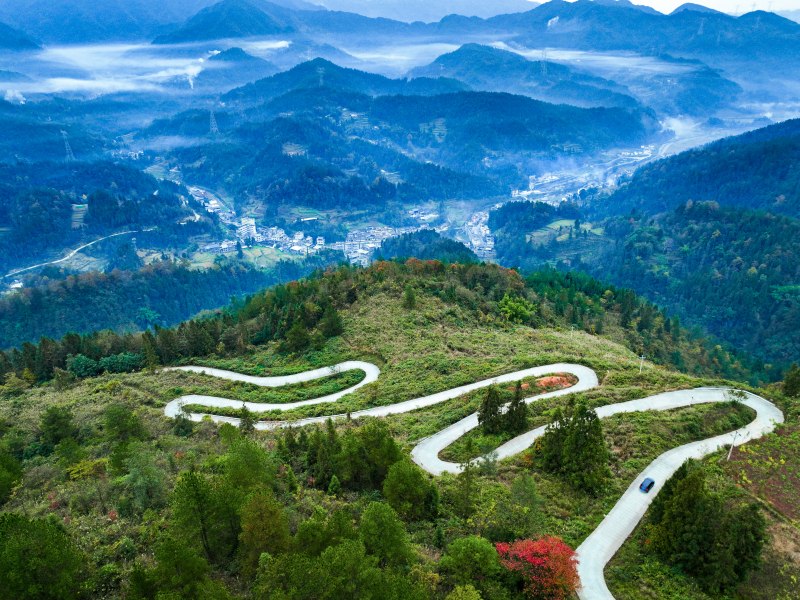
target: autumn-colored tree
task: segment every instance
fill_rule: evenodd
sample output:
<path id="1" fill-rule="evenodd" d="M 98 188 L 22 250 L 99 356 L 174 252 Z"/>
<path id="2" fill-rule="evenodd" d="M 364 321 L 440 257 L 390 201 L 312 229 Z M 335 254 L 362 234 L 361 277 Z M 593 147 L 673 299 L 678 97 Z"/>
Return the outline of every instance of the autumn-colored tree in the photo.
<path id="1" fill-rule="evenodd" d="M 564 600 L 572 596 L 579 584 L 575 551 L 557 537 L 546 536 L 536 540 L 518 540 L 512 543 L 496 543 L 496 548 L 502 564 L 508 569 L 522 576 L 526 596 L 533 599 L 541 599 Z"/>

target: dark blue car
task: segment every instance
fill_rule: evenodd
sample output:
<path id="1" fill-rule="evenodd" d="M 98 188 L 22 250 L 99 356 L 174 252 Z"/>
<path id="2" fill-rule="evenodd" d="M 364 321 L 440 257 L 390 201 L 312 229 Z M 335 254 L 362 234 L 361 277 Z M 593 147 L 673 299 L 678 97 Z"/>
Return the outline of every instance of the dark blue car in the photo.
<path id="1" fill-rule="evenodd" d="M 652 478 L 646 478 L 641 484 L 639 488 L 643 493 L 649 493 L 654 486 L 655 482 Z"/>

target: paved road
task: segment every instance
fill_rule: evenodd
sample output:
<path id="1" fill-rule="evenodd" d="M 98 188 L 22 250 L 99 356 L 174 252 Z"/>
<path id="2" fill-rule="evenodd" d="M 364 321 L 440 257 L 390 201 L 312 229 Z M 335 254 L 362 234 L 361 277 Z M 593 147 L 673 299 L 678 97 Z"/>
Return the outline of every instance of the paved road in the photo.
<path id="1" fill-rule="evenodd" d="M 757 416 L 749 425 L 736 431 L 675 448 L 659 456 L 635 479 L 617 503 L 600 524 L 577 549 L 578 567 L 582 588 L 579 592 L 580 600 L 614 600 L 604 580 L 604 568 L 638 524 L 665 481 L 689 458 L 702 458 L 727 445 L 739 445 L 767 434 L 785 420 L 782 412 L 766 399 L 747 392 L 742 402 L 754 410 Z M 282 377 L 255 377 L 206 367 L 180 367 L 176 369 L 269 387 L 276 387 L 318 379 L 339 372 L 360 369 L 366 373 L 365 379 L 351 388 L 322 398 L 287 404 L 259 404 L 214 397 L 190 395 L 174 399 L 165 408 L 165 415 L 175 418 L 186 404 L 198 404 L 211 407 L 247 408 L 252 411 L 285 410 L 309 405 L 334 402 L 357 389 L 377 380 L 381 370 L 369 363 L 352 361 L 330 367 Z M 572 387 L 527 398 L 526 403 L 587 390 L 599 385 L 594 371 L 582 365 L 559 363 L 514 372 L 408 401 L 352 412 L 351 418 L 366 416 L 380 417 L 408 412 L 457 398 L 470 392 L 498 384 L 515 382 L 525 378 L 561 373 L 573 374 L 579 380 Z M 654 410 L 662 411 L 695 405 L 729 401 L 728 390 L 721 388 L 699 388 L 664 393 L 632 401 L 598 407 L 596 411 L 600 419 L 619 414 Z M 415 462 L 434 475 L 460 471 L 460 465 L 441 460 L 438 455 L 442 450 L 479 425 L 476 412 L 439 432 L 420 441 L 411 453 Z M 526 450 L 545 430 L 544 426 L 521 435 L 500 446 L 496 451 L 498 459 L 506 458 Z M 294 427 L 324 422 L 329 418 L 345 418 L 345 414 L 289 421 L 256 423 L 256 428 L 261 430 L 282 427 Z M 216 422 L 227 422 L 237 426 L 240 419 L 192 412 L 188 417 L 197 422 L 208 416 Z M 642 494 L 637 488 L 645 477 L 651 477 L 657 482 L 649 494 Z"/>
<path id="2" fill-rule="evenodd" d="M 740 445 L 748 441 L 759 438 L 774 430 L 776 425 L 784 421 L 783 413 L 774 405 L 765 399 L 748 393 L 742 403 L 756 411 L 757 416 L 750 424 L 736 431 L 704 440 L 687 444 L 666 452 L 654 460 L 632 483 L 617 503 L 601 523 L 577 549 L 578 569 L 582 585 L 579 596 L 583 600 L 613 600 L 613 596 L 608 589 L 604 577 L 604 568 L 639 523 L 653 499 L 657 495 L 665 481 L 689 458 L 701 458 L 717 451 L 727 445 Z M 727 390 L 719 388 L 700 388 L 662 394 L 619 404 L 605 406 L 597 409 L 597 414 L 602 418 L 616 414 L 652 410 L 667 410 L 699 404 L 728 401 Z M 644 494 L 637 488 L 645 477 L 652 477 L 657 482 L 649 494 Z"/>
<path id="3" fill-rule="evenodd" d="M 291 375 L 274 377 L 257 377 L 214 368 L 191 366 L 171 368 L 167 370 L 199 373 L 228 380 L 244 382 L 263 387 L 280 387 L 292 384 L 302 383 L 353 370 L 362 370 L 367 375 L 361 382 L 344 390 L 324 397 L 291 403 L 274 404 L 245 402 L 216 397 L 200 395 L 185 395 L 169 402 L 165 408 L 165 414 L 172 418 L 183 412 L 183 406 L 193 404 L 216 408 L 240 408 L 245 407 L 252 412 L 260 412 L 272 410 L 289 410 L 300 407 L 335 402 L 344 396 L 376 380 L 380 374 L 379 368 L 373 364 L 360 361 L 349 361 L 332 366 Z M 208 415 L 216 422 L 227 422 L 235 425 L 239 425 L 239 419 L 214 415 L 193 413 L 188 416 L 195 421 L 200 421 Z M 269 429 L 277 425 L 267 422 L 258 422 L 257 429 Z"/>
<path id="4" fill-rule="evenodd" d="M 0 279 L 15 276 L 28 271 L 49 265 L 59 264 L 73 258 L 76 254 L 85 249 L 104 240 L 119 236 L 140 233 L 140 230 L 130 230 L 116 233 L 97 239 L 77 247 L 61 258 L 51 261 L 23 268 L 13 270 L 2 276 Z M 149 228 L 143 231 L 150 231 L 155 228 Z"/>

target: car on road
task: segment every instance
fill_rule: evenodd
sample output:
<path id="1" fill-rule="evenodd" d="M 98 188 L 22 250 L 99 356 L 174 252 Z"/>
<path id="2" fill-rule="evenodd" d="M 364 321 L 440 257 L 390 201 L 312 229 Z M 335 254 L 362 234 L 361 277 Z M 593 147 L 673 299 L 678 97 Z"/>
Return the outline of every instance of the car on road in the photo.
<path id="1" fill-rule="evenodd" d="M 640 491 L 644 493 L 649 493 L 654 486 L 655 482 L 652 478 L 646 478 L 639 486 Z"/>

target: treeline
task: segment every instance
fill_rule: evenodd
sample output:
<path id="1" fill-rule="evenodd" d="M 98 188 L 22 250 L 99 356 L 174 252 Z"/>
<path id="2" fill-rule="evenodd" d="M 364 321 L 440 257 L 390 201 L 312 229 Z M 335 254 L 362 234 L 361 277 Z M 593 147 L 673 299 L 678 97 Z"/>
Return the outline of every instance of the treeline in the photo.
<path id="1" fill-rule="evenodd" d="M 403 259 L 412 257 L 423 260 L 437 260 L 447 263 L 471 263 L 478 262 L 478 257 L 468 248 L 464 244 L 448 238 L 443 237 L 434 230 L 422 230 L 417 232 L 406 234 L 384 241 L 379 249 L 375 251 L 376 256 L 382 259 L 394 259 L 399 258 Z"/>
<path id="2" fill-rule="evenodd" d="M 95 272 L 73 276 L 16 292 L 0 299 L 0 347 L 8 349 L 41 338 L 59 338 L 69 332 L 84 334 L 106 329 L 119 332 L 138 331 L 156 326 L 165 327 L 172 326 L 204 310 L 217 308 L 228 304 L 232 297 L 243 296 L 279 282 L 296 279 L 338 260 L 338 256 L 317 255 L 302 262 L 282 261 L 269 271 L 262 271 L 248 264 L 224 259 L 209 269 L 198 270 L 181 263 L 163 261 L 132 271 Z"/>
<path id="3" fill-rule="evenodd" d="M 303 280 L 277 286 L 257 294 L 213 316 L 181 323 L 177 328 L 161 328 L 141 334 L 119 334 L 108 331 L 86 335 L 68 334 L 59 341 L 45 337 L 37 344 L 25 343 L 21 348 L 0 354 L 0 375 L 13 376 L 15 392 L 24 384 L 47 380 L 68 367 L 68 358 L 83 355 L 97 362 L 106 357 L 129 353 L 138 355 L 147 367 L 172 364 L 178 360 L 213 355 L 242 355 L 251 345 L 279 341 L 283 352 L 300 353 L 323 344 L 325 339 L 342 333 L 338 313 L 359 299 L 370 297 L 389 284 L 405 292 L 404 305 L 413 310 L 418 294 L 434 295 L 446 302 L 506 321 L 538 327 L 575 326 L 597 335 L 615 327 L 622 331 L 622 342 L 637 353 L 646 353 L 650 360 L 692 373 L 720 375 L 740 379 L 753 375 L 734 355 L 701 339 L 690 338 L 678 323 L 630 291 L 608 287 L 584 275 L 560 273 L 554 270 L 534 273 L 524 281 L 518 273 L 493 265 L 474 264 L 445 266 L 442 262 L 412 259 L 404 263 L 380 262 L 366 269 L 343 267 Z"/>

